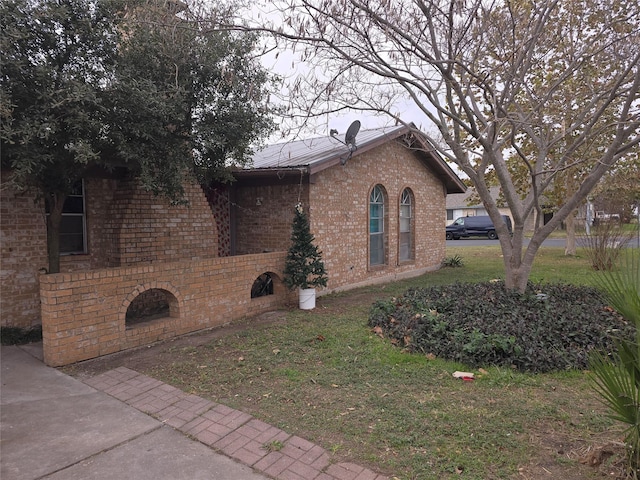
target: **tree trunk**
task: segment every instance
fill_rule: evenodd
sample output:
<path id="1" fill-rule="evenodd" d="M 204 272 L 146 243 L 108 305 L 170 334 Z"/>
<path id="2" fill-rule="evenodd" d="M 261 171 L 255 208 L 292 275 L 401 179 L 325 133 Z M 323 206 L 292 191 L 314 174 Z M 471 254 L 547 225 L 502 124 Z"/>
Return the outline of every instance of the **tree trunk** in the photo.
<path id="1" fill-rule="evenodd" d="M 575 212 L 570 213 L 565 220 L 566 230 L 566 238 L 565 255 L 570 256 L 576 256 L 576 229 Z"/>
<path id="2" fill-rule="evenodd" d="M 47 216 L 47 247 L 49 268 L 48 273 L 60 273 L 60 230 L 63 207 L 67 195 L 58 193 L 46 197 L 49 213 Z"/>
<path id="3" fill-rule="evenodd" d="M 536 254 L 541 244 L 539 237 L 535 235 L 529 242 L 528 246 L 524 250 L 524 229 L 522 225 L 518 226 L 514 227 L 514 234 L 512 238 L 505 239 L 504 244 L 501 240 L 501 246 L 505 271 L 505 288 L 518 291 L 524 293 L 526 289 Z"/>
<path id="4" fill-rule="evenodd" d="M 523 258 L 522 262 L 518 258 L 519 266 L 513 266 L 514 261 L 510 261 L 508 265 L 505 261 L 505 289 L 514 290 L 524 293 L 528 284 L 528 280 L 532 267 L 532 263 L 525 262 Z"/>

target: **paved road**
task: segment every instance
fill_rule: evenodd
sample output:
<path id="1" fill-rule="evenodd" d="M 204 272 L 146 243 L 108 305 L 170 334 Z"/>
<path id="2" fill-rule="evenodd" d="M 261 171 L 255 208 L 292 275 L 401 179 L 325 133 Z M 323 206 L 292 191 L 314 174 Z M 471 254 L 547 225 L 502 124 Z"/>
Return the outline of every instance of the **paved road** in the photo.
<path id="1" fill-rule="evenodd" d="M 471 238 L 455 240 L 447 240 L 445 244 L 449 247 L 474 247 L 490 245 L 499 246 L 499 240 L 489 240 L 485 238 L 476 238 Z M 548 238 L 543 242 L 543 246 L 550 247 L 564 247 L 567 241 L 563 238 Z M 637 248 L 639 244 L 638 237 L 634 237 L 628 246 Z M 529 240 L 525 238 L 525 245 L 527 245 Z"/>
<path id="2" fill-rule="evenodd" d="M 453 247 L 467 247 L 490 246 L 490 245 L 499 246 L 499 240 L 490 240 L 486 238 L 473 237 L 469 238 L 456 240 L 447 240 L 445 245 Z M 555 247 L 565 247 L 565 239 L 552 238 L 546 240 L 543 243 L 544 246 Z M 525 245 L 527 245 L 529 240 L 525 238 Z"/>

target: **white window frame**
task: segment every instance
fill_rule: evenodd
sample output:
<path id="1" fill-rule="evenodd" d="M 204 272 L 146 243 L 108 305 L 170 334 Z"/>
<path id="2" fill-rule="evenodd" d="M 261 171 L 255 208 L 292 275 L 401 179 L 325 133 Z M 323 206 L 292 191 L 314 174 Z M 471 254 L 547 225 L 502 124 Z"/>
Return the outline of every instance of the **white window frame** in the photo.
<path id="1" fill-rule="evenodd" d="M 386 241 L 385 220 L 385 194 L 382 186 L 378 184 L 373 187 L 369 197 L 369 220 L 368 224 L 369 236 L 369 266 L 380 266 L 386 264 L 386 250 L 385 245 Z M 372 217 L 372 205 L 379 205 L 379 216 Z M 372 230 L 372 220 L 377 220 L 378 230 L 374 232 Z M 375 261 L 373 261 L 374 257 L 375 252 Z"/>
<path id="2" fill-rule="evenodd" d="M 413 247 L 414 243 L 413 234 L 413 196 L 411 191 L 409 188 L 405 188 L 401 194 L 399 209 L 399 227 L 398 225 L 399 235 L 398 258 L 400 262 L 404 262 L 412 260 L 414 257 L 414 251 Z M 406 230 L 403 226 L 403 223 L 406 227 Z"/>

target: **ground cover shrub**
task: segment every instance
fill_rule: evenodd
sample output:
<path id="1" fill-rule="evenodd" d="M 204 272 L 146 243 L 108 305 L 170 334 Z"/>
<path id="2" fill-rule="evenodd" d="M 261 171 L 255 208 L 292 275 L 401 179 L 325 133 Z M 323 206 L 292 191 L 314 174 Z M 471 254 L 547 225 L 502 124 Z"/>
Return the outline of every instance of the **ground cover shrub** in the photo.
<path id="1" fill-rule="evenodd" d="M 392 343 L 411 351 L 463 363 L 471 367 L 502 366 L 512 367 L 524 372 L 545 372 L 569 369 L 584 369 L 588 367 L 589 353 L 595 350 L 612 351 L 616 340 L 634 338 L 635 328 L 612 309 L 597 288 L 559 284 L 529 284 L 524 294 L 506 289 L 502 281 L 469 284 L 461 283 L 423 288 L 411 288 L 399 297 L 377 301 L 370 310 L 369 325 L 380 335 L 391 339 Z"/>

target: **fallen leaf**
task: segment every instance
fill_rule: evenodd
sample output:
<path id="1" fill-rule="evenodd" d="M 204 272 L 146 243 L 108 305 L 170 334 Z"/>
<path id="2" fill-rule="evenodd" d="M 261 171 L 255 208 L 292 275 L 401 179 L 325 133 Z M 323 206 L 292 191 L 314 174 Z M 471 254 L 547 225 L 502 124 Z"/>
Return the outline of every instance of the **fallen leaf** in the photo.
<path id="1" fill-rule="evenodd" d="M 429 360 L 435 360 L 436 358 L 435 354 L 431 353 L 427 353 L 429 354 L 426 354 L 426 358 Z"/>
<path id="2" fill-rule="evenodd" d="M 276 349 L 278 348 L 274 349 L 273 348 L 273 353 L 276 355 L 280 353 L 281 352 L 280 349 Z"/>
<path id="3" fill-rule="evenodd" d="M 382 328 L 379 326 L 377 326 L 372 329 L 372 330 L 374 333 L 382 338 L 384 338 L 384 336 Z"/>
<path id="4" fill-rule="evenodd" d="M 484 375 L 488 375 L 489 372 L 482 368 L 479 368 L 478 372 Z"/>

